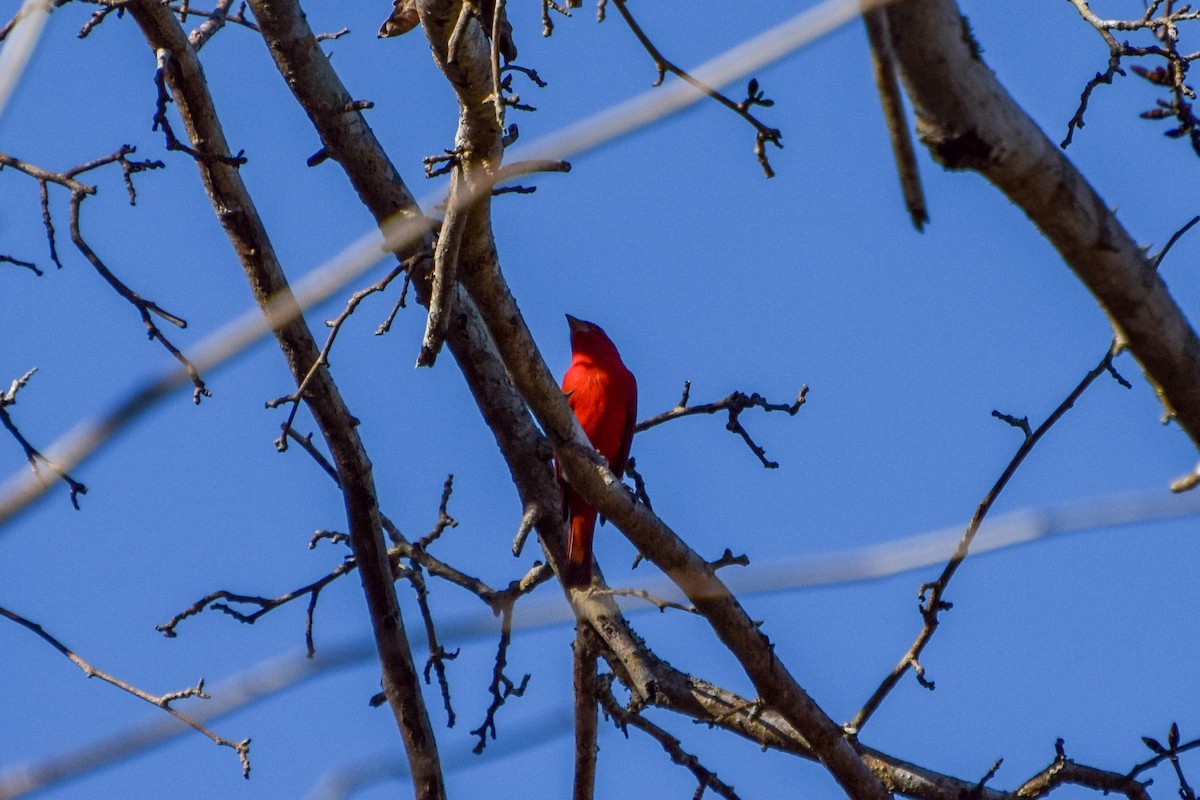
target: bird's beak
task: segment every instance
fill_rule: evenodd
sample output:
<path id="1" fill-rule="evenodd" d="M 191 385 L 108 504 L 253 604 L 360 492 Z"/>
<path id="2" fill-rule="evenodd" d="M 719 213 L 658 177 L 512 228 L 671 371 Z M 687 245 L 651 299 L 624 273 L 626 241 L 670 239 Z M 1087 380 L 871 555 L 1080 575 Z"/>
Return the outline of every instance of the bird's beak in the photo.
<path id="1" fill-rule="evenodd" d="M 565 314 L 570 329 L 572 333 L 582 332 L 586 332 L 589 327 L 588 323 L 572 316 L 569 314 Z"/>

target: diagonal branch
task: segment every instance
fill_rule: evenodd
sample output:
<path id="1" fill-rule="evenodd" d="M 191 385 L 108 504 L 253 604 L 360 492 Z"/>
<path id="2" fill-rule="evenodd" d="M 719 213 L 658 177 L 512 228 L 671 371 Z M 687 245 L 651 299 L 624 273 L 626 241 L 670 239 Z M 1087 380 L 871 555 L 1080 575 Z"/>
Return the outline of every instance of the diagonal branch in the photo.
<path id="1" fill-rule="evenodd" d="M 767 178 L 774 177 L 775 173 L 770 164 L 766 151 L 766 145 L 770 143 L 781 150 L 781 132 L 764 124 L 749 109 L 755 106 L 769 107 L 775 104 L 759 91 L 757 80 L 751 80 L 745 100 L 737 102 L 697 78 L 665 57 L 633 17 L 627 6 L 626 0 L 613 0 L 621 16 L 652 59 L 658 73 L 654 86 L 660 86 L 666 73 L 670 72 L 746 120 L 756 131 L 754 152 Z"/>
<path id="2" fill-rule="evenodd" d="M 87 493 L 87 487 L 73 478 L 57 464 L 50 460 L 31 444 L 27 438 L 20 432 L 7 409 L 16 403 L 17 393 L 26 386 L 37 369 L 33 368 L 12 382 L 8 391 L 0 395 L 0 423 L 14 438 L 22 449 L 33 472 L 38 475 L 39 465 L 46 467 L 59 477 L 70 488 L 70 501 L 75 509 L 79 510 L 78 496 Z"/>
<path id="3" fill-rule="evenodd" d="M 80 217 L 83 200 L 97 192 L 96 187 L 76 180 L 79 175 L 113 163 L 120 163 L 131 206 L 136 203 L 136 193 L 132 178 L 133 174 L 165 167 L 162 161 L 134 161 L 127 158 L 136 151 L 133 146 L 125 145 L 116 151 L 60 173 L 51 172 L 0 152 L 0 169 L 10 167 L 38 181 L 43 224 L 48 240 L 51 260 L 61 269 L 56 243 L 56 234 L 49 206 L 49 183 L 61 186 L 70 191 L 69 212 L 69 227 L 72 243 L 97 272 L 116 292 L 136 309 L 150 338 L 158 341 L 187 371 L 193 385 L 193 402 L 198 404 L 202 398 L 212 396 L 195 366 L 166 336 L 155 321 L 156 317 L 180 328 L 186 328 L 186 321 L 137 293 L 116 276 L 87 242 L 81 231 Z"/>
<path id="4" fill-rule="evenodd" d="M 49 633 L 41 625 L 0 606 L 0 615 L 28 629 L 53 647 L 84 672 L 88 678 L 97 678 L 165 711 L 219 745 L 231 748 L 237 752 L 241 762 L 244 778 L 249 778 L 250 768 L 249 751 L 250 739 L 236 742 L 223 738 L 194 718 L 175 709 L 171 704 L 177 700 L 193 697 L 211 699 L 204 691 L 204 679 L 200 679 L 194 687 L 179 691 L 157 696 L 151 694 L 110 674 L 96 668 Z"/>
<path id="5" fill-rule="evenodd" d="M 887 7 L 893 46 L 903 81 L 918 118 L 918 131 L 936 160 L 949 168 L 976 170 L 1024 210 L 1104 308 L 1119 336 L 1137 359 L 1170 418 L 1174 418 L 1196 444 L 1200 446 L 1200 339 L 1147 256 L 1086 179 L 1013 99 L 984 62 L 954 0 L 904 0 Z"/>
<path id="6" fill-rule="evenodd" d="M 371 465 L 357 431 L 357 421 L 346 405 L 328 370 L 323 367 L 310 383 L 306 399 L 328 445 L 340 481 L 348 522 L 350 539 L 366 598 L 382 672 L 382 685 L 405 746 L 417 798 L 437 800 L 445 796 L 439 756 L 393 584 L 392 567 L 384 539 Z M 195 51 L 171 10 L 152 0 L 136 0 L 127 7 L 157 55 L 165 86 L 171 91 L 190 141 L 201 144 L 206 156 L 194 160 L 218 218 L 232 244 L 257 301 L 263 310 L 279 308 L 286 316 L 276 324 L 276 338 L 298 385 L 319 357 L 319 349 L 302 316 L 297 314 L 291 288 L 229 148 Z"/>
<path id="7" fill-rule="evenodd" d="M 802 688 L 774 652 L 773 646 L 705 561 L 649 510 L 631 497 L 587 441 L 566 400 L 546 366 L 500 271 L 488 213 L 487 197 L 474 208 L 475 229 L 468 229 L 463 252 L 467 262 L 461 278 L 485 321 L 514 384 L 547 435 L 568 481 L 593 505 L 676 582 L 710 624 L 722 643 L 734 654 L 762 697 L 782 712 L 800 730 L 844 790 L 854 798 L 886 798 L 887 793 L 841 730 Z M 456 21 L 448 2 L 425 0 L 419 4 L 422 23 L 434 51 L 434 57 L 459 97 L 461 109 L 458 139 L 466 144 L 469 155 L 460 166 L 470 180 L 473 171 L 487 172 L 502 152 L 501 133 L 484 99 L 490 90 L 486 42 L 477 25 L 458 37 L 454 60 L 449 58 L 449 45 Z"/>
<path id="8" fill-rule="evenodd" d="M 740 800 L 733 788 L 719 779 L 716 773 L 706 768 L 697 757 L 683 750 L 681 740 L 647 719 L 642 714 L 622 707 L 611 691 L 612 675 L 596 681 L 597 685 L 596 695 L 605 712 L 622 731 L 631 726 L 641 730 L 657 742 L 675 763 L 687 769 L 696 779 L 698 786 L 695 797 L 700 797 L 707 788 L 727 800 Z"/>
<path id="9" fill-rule="evenodd" d="M 891 43 L 891 35 L 886 14 L 881 8 L 865 11 L 863 18 L 869 41 L 874 77 L 884 120 L 888 133 L 906 207 L 915 228 L 921 232 L 929 218 L 908 121 L 904 110 Z"/>
<path id="10" fill-rule="evenodd" d="M 1027 420 L 993 412 L 994 416 L 1024 431 L 1024 439 L 1004 470 L 977 507 L 953 555 L 936 580 L 921 587 L 919 595 L 923 626 L 913 644 L 847 726 L 856 735 L 909 668 L 915 671 L 918 681 L 931 690 L 935 684 L 925 678 L 920 656 L 938 627 L 940 612 L 951 607 L 944 597 L 949 582 L 968 555 L 972 543 L 984 519 L 1010 480 L 1033 449 L 1045 435 L 1072 407 L 1097 378 L 1107 373 L 1114 374 L 1112 362 L 1119 348 L 1115 341 L 1105 353 L 1097 366 L 1090 370 L 1076 386 L 1036 430 L 1031 430 Z"/>

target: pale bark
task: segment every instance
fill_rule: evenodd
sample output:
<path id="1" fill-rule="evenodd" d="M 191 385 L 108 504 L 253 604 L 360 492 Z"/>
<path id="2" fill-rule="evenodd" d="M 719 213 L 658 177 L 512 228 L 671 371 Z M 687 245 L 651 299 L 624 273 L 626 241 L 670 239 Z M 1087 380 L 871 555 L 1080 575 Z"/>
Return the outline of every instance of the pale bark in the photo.
<path id="1" fill-rule="evenodd" d="M 382 670 L 382 686 L 405 745 L 417 798 L 439 800 L 445 793 L 437 747 L 420 688 L 396 596 L 392 570 L 382 530 L 370 460 L 357 433 L 357 421 L 346 406 L 328 370 L 321 366 L 307 385 L 305 399 L 329 447 L 343 493 L 351 543 L 364 590 Z M 292 295 L 287 278 L 237 167 L 229 162 L 230 152 L 196 54 L 177 19 L 166 6 L 151 0 L 138 0 L 126 6 L 154 50 L 168 52 L 166 79 L 193 148 L 202 155 L 194 160 L 217 217 L 232 244 L 257 302 L 265 310 L 270 303 L 287 320 L 276 325 L 276 339 L 298 384 L 304 380 L 320 351 L 301 314 L 278 304 Z"/>
<path id="2" fill-rule="evenodd" d="M 1118 334 L 1136 358 L 1164 406 L 1196 444 L 1200 444 L 1200 340 L 1149 259 L 1110 208 L 1059 147 L 1041 131 L 985 64 L 967 25 L 953 0 L 904 0 L 886 8 L 893 47 L 902 78 L 917 115 L 918 133 L 935 158 L 948 168 L 977 170 L 1019 206 L 1053 245 L 1107 313 Z"/>

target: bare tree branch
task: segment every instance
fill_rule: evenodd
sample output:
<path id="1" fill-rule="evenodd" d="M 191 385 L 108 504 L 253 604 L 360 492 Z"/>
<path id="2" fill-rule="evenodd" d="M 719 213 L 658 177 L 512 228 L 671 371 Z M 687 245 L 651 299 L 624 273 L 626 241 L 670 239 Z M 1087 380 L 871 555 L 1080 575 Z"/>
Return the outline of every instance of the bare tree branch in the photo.
<path id="1" fill-rule="evenodd" d="M 250 739 L 235 742 L 223 738 L 194 718 L 177 710 L 171 705 L 174 701 L 194 697 L 210 700 L 210 696 L 204 692 L 204 679 L 200 679 L 194 687 L 157 696 L 144 691 L 131 684 L 93 666 L 49 633 L 40 625 L 8 609 L 0 607 L 0 615 L 31 631 L 53 647 L 84 672 L 88 678 L 97 678 L 165 711 L 177 719 L 213 741 L 217 745 L 231 748 L 238 754 L 244 778 L 249 778 L 250 770 L 249 749 Z"/>
<path id="2" fill-rule="evenodd" d="M 954 0 L 904 0 L 887 7 L 895 52 L 907 92 L 917 112 L 919 135 L 937 160 L 949 168 L 977 170 L 1025 211 L 1105 309 L 1120 337 L 1137 359 L 1167 412 L 1200 446 L 1200 339 L 1142 250 L 1079 171 L 1022 110 L 983 61 Z"/>
<path id="3" fill-rule="evenodd" d="M 771 179 L 775 174 L 766 152 L 766 144 L 782 149 L 781 132 L 762 123 L 750 110 L 754 106 L 769 107 L 774 105 L 774 101 L 767 99 L 760 90 L 758 81 L 754 78 L 749 82 L 745 100 L 737 102 L 698 79 L 687 71 L 679 67 L 665 57 L 633 17 L 627 6 L 626 0 L 613 0 L 618 11 L 626 23 L 652 59 L 658 74 L 653 86 L 660 86 L 668 71 L 740 116 L 754 128 L 756 132 L 754 152 L 766 177 Z"/>
<path id="4" fill-rule="evenodd" d="M 476 206 L 463 245 L 470 266 L 461 277 L 486 322 L 512 380 L 547 435 L 568 481 L 592 504 L 627 535 L 634 545 L 676 581 L 713 627 L 719 638 L 735 655 L 762 696 L 782 711 L 804 734 L 827 767 L 849 795 L 860 798 L 885 798 L 887 793 L 840 730 L 798 684 L 776 656 L 770 643 L 716 576 L 709 565 L 645 507 L 634 502 L 591 447 L 544 362 L 500 273 L 488 216 L 487 197 Z M 460 38 L 453 61 L 449 57 L 449 45 L 456 21 L 444 1 L 424 0 L 419 4 L 422 24 L 432 44 L 435 60 L 446 74 L 461 102 L 459 140 L 469 143 L 469 154 L 459 166 L 470 182 L 474 172 L 488 173 L 502 153 L 501 136 L 493 114 L 483 112 L 490 81 L 486 66 L 487 50 L 481 31 L 476 28 Z"/>
<path id="5" fill-rule="evenodd" d="M 162 161 L 132 161 L 127 157 L 137 151 L 133 146 L 125 145 L 116 151 L 59 173 L 55 173 L 0 153 L 0 169 L 10 167 L 35 179 L 39 185 L 42 218 L 48 241 L 51 258 L 58 268 L 62 268 L 55 242 L 55 230 L 50 213 L 48 187 L 51 183 L 62 186 L 70 192 L 69 211 L 69 229 L 73 244 L 98 273 L 116 292 L 136 309 L 150 338 L 158 341 L 187 371 L 193 385 L 193 402 L 198 404 L 202 398 L 211 395 L 194 364 L 169 340 L 154 320 L 155 316 L 180 328 L 187 328 L 186 321 L 132 290 L 114 274 L 88 243 L 82 234 L 80 217 L 83 200 L 97 192 L 96 187 L 75 180 L 79 175 L 113 163 L 120 163 L 131 206 L 136 203 L 136 193 L 132 179 L 133 174 L 165 167 Z"/>
<path id="6" fill-rule="evenodd" d="M 40 277 L 45 273 L 37 267 L 36 263 L 22 260 L 6 254 L 0 254 L 0 263 L 9 263 L 15 266 L 22 267 L 31 271 L 36 275 Z"/>
<path id="7" fill-rule="evenodd" d="M 680 740 L 646 718 L 641 714 L 622 707 L 611 692 L 612 674 L 597 680 L 596 695 L 607 716 L 623 731 L 632 726 L 646 733 L 660 745 L 673 762 L 688 769 L 697 781 L 696 799 L 702 796 L 705 790 L 710 790 L 727 800 L 740 800 L 733 787 L 720 780 L 714 772 L 704 767 L 697 757 L 684 751 Z"/>
<path id="8" fill-rule="evenodd" d="M 306 400 L 325 437 L 340 479 L 354 552 L 369 610 L 383 674 L 382 684 L 405 745 L 417 798 L 435 800 L 446 795 L 437 750 L 392 581 L 392 567 L 384 540 L 371 466 L 356 429 L 357 422 L 325 368 L 310 383 Z M 172 92 L 190 141 L 200 143 L 207 156 L 194 159 L 203 183 L 261 308 L 267 311 L 282 298 L 292 298 L 291 289 L 258 213 L 237 170 L 237 157 L 232 157 L 194 50 L 170 10 L 150 0 L 138 0 L 127 7 L 158 56 L 162 81 Z M 291 308 L 285 320 L 276 324 L 276 338 L 298 385 L 321 354 L 304 320 Z M 257 5 L 254 15 L 263 23 Z"/>
<path id="9" fill-rule="evenodd" d="M 721 411 L 728 412 L 727 430 L 740 436 L 766 469 L 778 468 L 779 464 L 766 458 L 764 449 L 754 442 L 740 422 L 740 414 L 751 408 L 758 407 L 767 412 L 780 411 L 794 417 L 806 401 L 808 386 L 802 386 L 795 402 L 788 404 L 771 403 L 757 393 L 747 395 L 737 390 L 722 400 L 697 406 L 688 406 L 691 381 L 685 381 L 683 393 L 679 402 L 674 408 L 639 423 L 635 428 L 635 432 L 641 432 L 671 420 L 697 414 L 714 414 Z"/>
<path id="10" fill-rule="evenodd" d="M 994 415 L 1023 430 L 1025 438 L 1005 468 L 977 507 L 952 557 L 935 581 L 922 585 L 919 595 L 923 627 L 909 649 L 847 726 L 852 731 L 857 734 L 910 667 L 923 687 L 933 689 L 935 683 L 925 678 L 920 656 L 940 624 L 940 613 L 953 607 L 944 598 L 948 584 L 966 557 L 984 519 L 1010 480 L 1033 449 L 1045 435 L 1072 407 L 1097 378 L 1109 372 L 1119 346 L 1114 342 L 1098 363 L 1076 386 L 1036 430 L 1031 430 L 1026 420 L 1017 420 L 993 411 Z"/>
<path id="11" fill-rule="evenodd" d="M 900 91 L 886 13 L 881 8 L 864 12 L 863 18 L 870 45 L 874 77 L 884 119 L 888 131 L 906 208 L 915 229 L 922 231 L 929 218 L 910 131 Z"/>
<path id="12" fill-rule="evenodd" d="M 598 750 L 598 725 L 597 702 L 599 695 L 597 668 L 597 652 L 599 639 L 589 626 L 580 623 L 577 627 L 573 648 L 573 690 L 575 746 L 574 755 L 573 800 L 593 800 L 595 793 L 595 784 Z"/>
<path id="13" fill-rule="evenodd" d="M 26 386 L 36 371 L 36 367 L 31 369 L 11 383 L 8 391 L 0 395 L 0 423 L 20 445 L 34 474 L 39 474 L 39 467 L 44 466 L 66 483 L 70 491 L 70 501 L 75 509 L 79 510 L 78 496 L 87 493 L 87 487 L 73 478 L 64 470 L 37 450 L 18 429 L 7 408 L 15 405 L 18 392 Z"/>

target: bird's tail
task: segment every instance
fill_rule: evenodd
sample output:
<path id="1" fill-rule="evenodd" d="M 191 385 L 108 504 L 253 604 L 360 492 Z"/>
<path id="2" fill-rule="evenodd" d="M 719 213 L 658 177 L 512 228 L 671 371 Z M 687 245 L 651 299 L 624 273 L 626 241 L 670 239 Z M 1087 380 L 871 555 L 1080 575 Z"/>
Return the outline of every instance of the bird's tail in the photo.
<path id="1" fill-rule="evenodd" d="M 597 513 L 595 509 L 584 509 L 572 514 L 569 520 L 567 559 L 562 578 L 565 586 L 578 589 L 589 587 L 592 577 L 593 553 L 593 539 Z"/>

